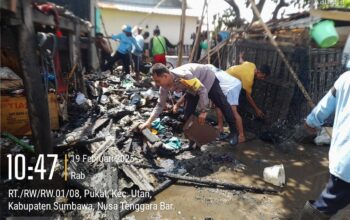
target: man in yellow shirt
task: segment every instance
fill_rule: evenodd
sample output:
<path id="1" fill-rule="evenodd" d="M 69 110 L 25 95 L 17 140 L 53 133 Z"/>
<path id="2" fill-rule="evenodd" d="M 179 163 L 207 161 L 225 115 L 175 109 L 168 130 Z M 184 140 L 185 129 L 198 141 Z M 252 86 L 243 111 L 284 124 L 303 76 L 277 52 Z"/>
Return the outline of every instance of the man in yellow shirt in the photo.
<path id="1" fill-rule="evenodd" d="M 256 104 L 251 95 L 255 77 L 256 78 L 262 80 L 264 80 L 270 73 L 270 67 L 267 65 L 262 65 L 260 69 L 257 69 L 255 64 L 250 62 L 244 61 L 239 65 L 233 66 L 227 69 L 226 72 L 233 76 L 241 81 L 243 90 L 245 91 L 246 97 L 248 101 L 256 113 L 257 117 L 261 118 L 265 117 L 263 112 Z"/>

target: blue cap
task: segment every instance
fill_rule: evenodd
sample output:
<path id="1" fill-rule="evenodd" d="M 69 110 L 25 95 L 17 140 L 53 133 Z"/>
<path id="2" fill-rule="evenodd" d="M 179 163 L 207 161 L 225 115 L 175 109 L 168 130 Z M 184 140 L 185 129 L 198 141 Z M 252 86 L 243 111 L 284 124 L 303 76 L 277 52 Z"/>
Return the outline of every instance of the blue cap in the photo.
<path id="1" fill-rule="evenodd" d="M 130 33 L 132 32 L 132 29 L 130 25 L 123 25 L 122 30 L 122 31 Z"/>

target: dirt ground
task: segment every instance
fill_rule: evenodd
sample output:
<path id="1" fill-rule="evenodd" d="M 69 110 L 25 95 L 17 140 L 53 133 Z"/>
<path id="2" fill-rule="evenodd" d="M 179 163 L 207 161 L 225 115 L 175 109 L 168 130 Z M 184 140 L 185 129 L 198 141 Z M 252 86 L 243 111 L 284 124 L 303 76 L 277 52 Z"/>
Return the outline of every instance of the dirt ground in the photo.
<path id="1" fill-rule="evenodd" d="M 263 171 L 264 167 L 280 164 L 284 164 L 286 175 L 286 184 L 278 195 L 244 193 L 238 191 L 196 187 L 183 184 L 175 184 L 156 196 L 150 204 L 157 204 L 158 210 L 130 213 L 125 219 L 204 219 L 250 220 L 255 219 L 298 219 L 298 214 L 306 200 L 314 199 L 320 194 L 328 179 L 328 147 L 323 147 L 311 145 L 300 145 L 286 153 L 280 151 L 270 144 L 255 139 L 249 142 L 232 147 L 218 143 L 205 147 L 200 151 L 191 151 L 194 168 L 189 171 L 191 175 L 216 179 L 233 183 L 255 186 L 280 188 L 263 181 Z M 208 154 L 217 158 L 228 156 L 245 164 L 244 169 L 237 169 L 237 161 L 227 160 L 227 158 L 214 164 L 208 164 Z M 331 219 L 350 220 L 350 205 Z M 159 210 L 162 203 L 172 204 L 172 210 Z"/>

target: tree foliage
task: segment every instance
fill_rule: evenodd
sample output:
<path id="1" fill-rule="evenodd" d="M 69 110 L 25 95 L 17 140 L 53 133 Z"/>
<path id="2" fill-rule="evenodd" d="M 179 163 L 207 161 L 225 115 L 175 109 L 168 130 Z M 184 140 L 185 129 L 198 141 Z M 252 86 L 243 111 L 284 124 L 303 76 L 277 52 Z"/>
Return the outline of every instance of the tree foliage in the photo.
<path id="1" fill-rule="evenodd" d="M 272 1 L 276 3 L 276 7 L 272 13 L 272 19 L 277 19 L 279 14 L 282 9 L 291 5 L 298 8 L 318 8 L 322 9 L 327 8 L 350 8 L 350 0 L 267 0 L 268 1 Z M 241 18 L 240 10 L 237 3 L 241 3 L 243 0 L 225 0 L 232 8 L 225 10 L 221 18 L 218 18 L 218 23 L 224 24 L 228 27 L 241 27 L 245 22 L 245 20 Z M 259 0 L 259 2 L 256 1 L 257 8 L 261 12 L 266 2 L 266 0 Z M 251 0 L 245 0 L 245 4 L 246 8 L 251 7 Z M 255 13 L 251 23 L 258 19 Z"/>

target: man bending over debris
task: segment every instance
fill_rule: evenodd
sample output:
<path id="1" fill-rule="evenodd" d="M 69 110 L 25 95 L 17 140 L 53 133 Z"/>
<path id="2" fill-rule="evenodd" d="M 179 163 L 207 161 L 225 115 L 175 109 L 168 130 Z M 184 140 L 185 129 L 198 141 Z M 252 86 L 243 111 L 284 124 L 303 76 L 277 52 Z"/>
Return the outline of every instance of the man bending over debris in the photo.
<path id="1" fill-rule="evenodd" d="M 230 136 L 229 141 L 231 145 L 237 144 L 237 136 L 235 130 L 235 124 L 230 106 L 220 87 L 219 82 L 215 75 L 215 73 L 210 65 L 194 64 L 195 63 L 186 64 L 171 70 L 167 69 L 165 65 L 157 62 L 152 68 L 152 76 L 157 86 L 160 86 L 160 96 L 157 104 L 148 120 L 140 126 L 140 129 L 151 126 L 152 121 L 156 119 L 163 110 L 165 106 L 169 91 L 186 91 L 185 100 L 186 104 L 184 114 L 185 119 L 187 119 L 195 112 L 197 104 L 199 104 L 200 113 L 198 119 L 200 124 L 204 124 L 207 115 L 209 99 L 219 108 L 220 108 L 230 128 Z"/>
<path id="2" fill-rule="evenodd" d="M 213 70 L 215 71 L 216 77 L 219 80 L 220 86 L 227 100 L 231 107 L 232 112 L 235 119 L 236 126 L 238 133 L 238 143 L 241 143 L 245 141 L 245 138 L 243 126 L 242 119 L 239 113 L 238 112 L 237 108 L 239 101 L 239 96 L 241 91 L 242 85 L 242 84 L 239 79 L 235 78 L 236 77 L 231 76 L 224 71 L 215 67 L 216 66 L 212 66 Z M 218 123 L 218 128 L 220 132 L 220 140 L 227 138 L 227 134 L 224 133 L 223 126 L 223 115 L 220 109 L 216 107 Z"/>
<path id="3" fill-rule="evenodd" d="M 257 117 L 261 118 L 265 116 L 263 112 L 256 104 L 254 100 L 251 95 L 255 77 L 256 78 L 262 80 L 264 80 L 270 73 L 270 67 L 267 65 L 262 65 L 260 69 L 257 69 L 255 64 L 250 62 L 244 61 L 243 60 L 243 53 L 241 53 L 240 56 L 240 60 L 241 64 L 239 65 L 233 66 L 226 70 L 226 72 L 238 79 L 242 82 L 242 85 L 244 92 L 246 95 L 247 100 L 252 107 L 256 113 Z"/>
<path id="4" fill-rule="evenodd" d="M 333 128 L 333 132 L 329 154 L 329 160 L 330 178 L 325 188 L 317 200 L 313 201 L 307 201 L 301 213 L 300 220 L 329 219 L 341 209 L 350 204 L 350 134 L 349 130 L 350 118 L 350 71 L 347 71 L 339 77 L 332 88 L 322 99 L 307 117 L 305 126 L 310 133 L 315 133 L 315 128 L 318 128 L 322 126 L 327 118 L 335 111 L 335 114 Z"/>

